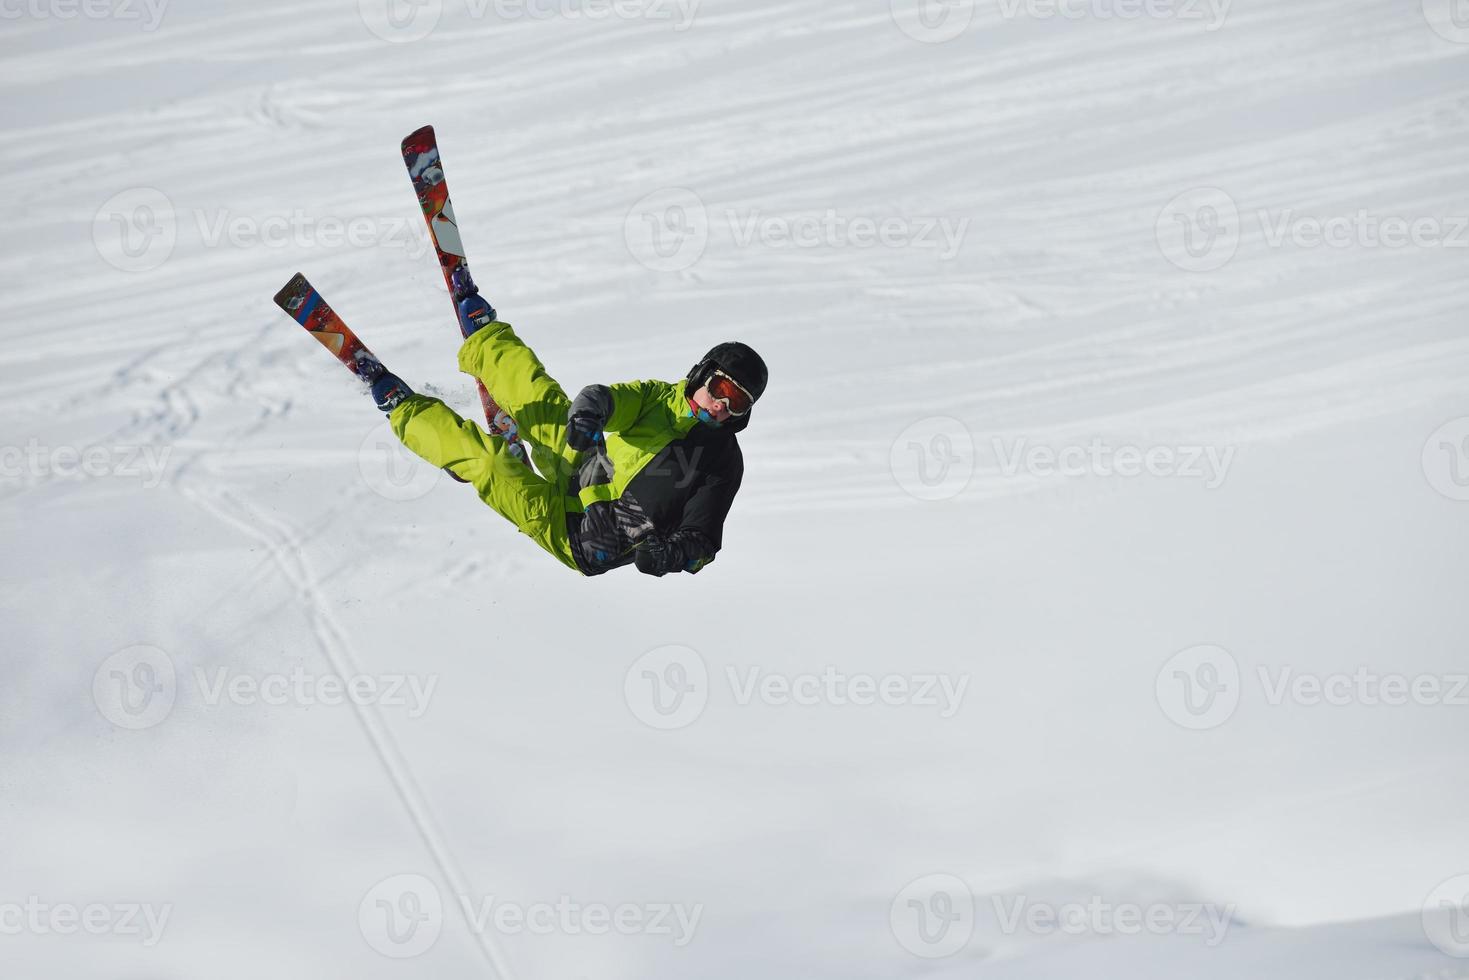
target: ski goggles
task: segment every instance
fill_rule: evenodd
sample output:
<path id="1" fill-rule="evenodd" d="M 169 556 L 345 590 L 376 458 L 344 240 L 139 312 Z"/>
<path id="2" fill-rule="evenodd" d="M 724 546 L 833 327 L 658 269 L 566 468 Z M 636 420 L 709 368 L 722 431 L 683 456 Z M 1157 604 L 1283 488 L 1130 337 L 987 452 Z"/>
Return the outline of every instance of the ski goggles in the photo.
<path id="1" fill-rule="evenodd" d="M 738 417 L 747 414 L 752 407 L 754 400 L 750 393 L 729 376 L 721 371 L 715 370 L 709 379 L 706 386 L 712 398 L 722 401 L 732 416 Z"/>

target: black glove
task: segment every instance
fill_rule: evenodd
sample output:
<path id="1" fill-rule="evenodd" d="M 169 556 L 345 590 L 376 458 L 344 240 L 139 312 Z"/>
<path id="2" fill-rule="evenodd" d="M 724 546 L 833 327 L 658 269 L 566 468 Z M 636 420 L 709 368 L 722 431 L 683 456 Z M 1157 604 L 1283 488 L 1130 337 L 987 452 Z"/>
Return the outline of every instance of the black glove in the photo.
<path id="1" fill-rule="evenodd" d="M 602 441 L 602 430 L 606 422 L 606 418 L 590 413 L 573 413 L 568 419 L 567 442 L 571 449 L 578 452 L 586 451 Z"/>
<path id="2" fill-rule="evenodd" d="M 658 577 L 665 575 L 676 569 L 672 566 L 676 560 L 675 553 L 664 538 L 656 532 L 649 532 L 638 541 L 635 550 L 635 564 L 640 572 Z"/>

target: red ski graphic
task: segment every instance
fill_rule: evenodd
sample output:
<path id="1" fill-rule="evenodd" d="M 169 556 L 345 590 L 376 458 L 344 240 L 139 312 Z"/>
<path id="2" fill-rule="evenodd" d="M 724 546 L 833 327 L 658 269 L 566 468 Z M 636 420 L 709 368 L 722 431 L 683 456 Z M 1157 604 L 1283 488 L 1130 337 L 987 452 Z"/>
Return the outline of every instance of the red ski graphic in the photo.
<path id="1" fill-rule="evenodd" d="M 458 283 L 470 281 L 465 251 L 452 207 L 433 127 L 425 126 L 404 138 L 401 145 L 402 155 L 430 233 L 455 313 L 455 323 L 460 321 Z M 528 457 L 513 419 L 501 410 L 482 382 L 477 382 L 483 409 L 491 432 L 502 435 L 510 445 L 514 455 L 528 462 Z"/>
<path id="2" fill-rule="evenodd" d="M 360 355 L 376 360 L 370 351 L 332 309 L 299 271 L 274 297 L 275 303 L 301 325 L 342 363 L 356 374 L 359 370 Z"/>

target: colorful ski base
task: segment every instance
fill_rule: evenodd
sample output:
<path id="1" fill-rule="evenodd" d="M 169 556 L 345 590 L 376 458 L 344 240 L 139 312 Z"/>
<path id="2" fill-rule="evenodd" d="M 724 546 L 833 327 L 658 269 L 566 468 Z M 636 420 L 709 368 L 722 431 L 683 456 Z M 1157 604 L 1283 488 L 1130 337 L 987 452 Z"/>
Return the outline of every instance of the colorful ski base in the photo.
<path id="1" fill-rule="evenodd" d="M 471 283 L 464 248 L 452 207 L 433 127 L 425 126 L 404 138 L 401 145 L 402 155 L 430 233 L 455 313 L 455 323 L 461 321 L 459 283 Z M 513 454 L 525 462 L 529 458 L 514 420 L 501 410 L 484 384 L 477 381 L 482 405 L 490 432 L 505 438 Z"/>
<path id="2" fill-rule="evenodd" d="M 360 364 L 363 357 L 377 360 L 372 353 L 332 309 L 302 274 L 298 271 L 274 297 L 275 303 L 302 326 L 337 358 L 341 363 L 360 377 Z"/>

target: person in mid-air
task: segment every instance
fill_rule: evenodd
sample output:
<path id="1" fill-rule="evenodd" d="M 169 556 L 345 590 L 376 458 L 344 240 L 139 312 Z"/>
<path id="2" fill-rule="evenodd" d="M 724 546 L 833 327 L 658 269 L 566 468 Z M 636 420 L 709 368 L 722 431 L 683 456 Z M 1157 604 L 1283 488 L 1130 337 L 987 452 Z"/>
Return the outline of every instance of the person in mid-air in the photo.
<path id="1" fill-rule="evenodd" d="M 590 577 L 633 562 L 643 573 L 698 572 L 721 551 L 724 522 L 744 474 L 737 434 L 749 424 L 751 409 L 767 387 L 767 366 L 758 354 L 742 342 L 719 343 L 678 382 L 652 380 L 588 386 L 572 401 L 536 357 L 470 283 L 455 283 L 465 340 L 459 354 L 459 368 L 483 382 L 500 410 L 494 435 L 458 415 L 441 400 L 418 394 L 379 364 L 362 366 L 378 407 L 388 412 L 393 431 L 413 453 L 474 487 L 481 499 L 567 566 Z M 528 440 L 538 473 L 527 466 L 520 439 Z"/>

